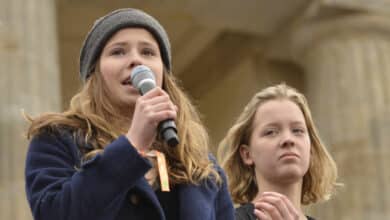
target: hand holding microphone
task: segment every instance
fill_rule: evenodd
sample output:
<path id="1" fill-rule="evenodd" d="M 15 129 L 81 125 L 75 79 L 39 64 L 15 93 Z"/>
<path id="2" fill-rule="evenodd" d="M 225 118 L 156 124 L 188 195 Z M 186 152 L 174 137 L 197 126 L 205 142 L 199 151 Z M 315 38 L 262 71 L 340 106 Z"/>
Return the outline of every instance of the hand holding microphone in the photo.
<path id="1" fill-rule="evenodd" d="M 132 84 L 135 88 L 139 90 L 140 94 L 146 98 L 149 94 L 146 94 L 151 90 L 152 90 L 156 87 L 155 78 L 153 72 L 147 67 L 143 65 L 139 65 L 134 68 L 131 73 L 131 80 Z M 177 131 L 175 123 L 172 119 L 167 119 L 160 122 L 157 129 L 161 136 L 166 142 L 169 146 L 174 147 L 178 145 L 179 141 L 177 134 Z M 132 116 L 136 118 L 136 115 Z M 144 147 L 143 145 L 139 147 Z M 165 92 L 161 91 L 165 94 Z M 150 94 L 150 96 L 152 95 L 154 94 Z"/>

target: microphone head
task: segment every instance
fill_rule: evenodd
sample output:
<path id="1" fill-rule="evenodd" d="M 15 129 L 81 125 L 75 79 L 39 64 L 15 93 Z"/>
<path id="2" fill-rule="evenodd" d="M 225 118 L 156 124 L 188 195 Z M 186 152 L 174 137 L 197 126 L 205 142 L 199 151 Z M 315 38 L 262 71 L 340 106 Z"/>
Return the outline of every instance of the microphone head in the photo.
<path id="1" fill-rule="evenodd" d="M 132 85 L 140 91 L 142 95 L 156 86 L 155 79 L 155 77 L 152 71 L 149 67 L 142 65 L 138 65 L 132 70 L 131 75 L 131 81 Z"/>

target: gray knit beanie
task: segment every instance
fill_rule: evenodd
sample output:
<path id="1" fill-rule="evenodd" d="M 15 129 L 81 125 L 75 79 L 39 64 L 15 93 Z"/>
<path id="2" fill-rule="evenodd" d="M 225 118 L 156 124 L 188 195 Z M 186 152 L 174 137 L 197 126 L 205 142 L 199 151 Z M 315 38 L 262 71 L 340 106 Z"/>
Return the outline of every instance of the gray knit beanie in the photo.
<path id="1" fill-rule="evenodd" d="M 102 51 L 105 45 L 112 35 L 121 29 L 129 27 L 137 27 L 144 28 L 152 34 L 158 43 L 163 62 L 166 68 L 170 73 L 171 69 L 171 52 L 169 39 L 167 33 L 161 25 L 156 19 L 142 11 L 137 9 L 127 8 L 123 9 L 120 9 L 113 11 L 106 15 L 96 20 L 90 31 L 87 35 L 80 52 L 80 77 L 84 83 L 86 80 L 95 69 L 96 62 Z"/>

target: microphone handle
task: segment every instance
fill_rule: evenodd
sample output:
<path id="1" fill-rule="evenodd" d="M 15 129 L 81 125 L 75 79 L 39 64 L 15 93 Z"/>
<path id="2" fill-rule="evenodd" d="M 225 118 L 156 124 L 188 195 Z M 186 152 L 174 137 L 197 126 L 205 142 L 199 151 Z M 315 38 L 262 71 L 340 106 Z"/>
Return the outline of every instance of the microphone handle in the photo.
<path id="1" fill-rule="evenodd" d="M 160 134 L 162 137 L 170 147 L 176 147 L 179 143 L 179 139 L 177 135 L 177 130 L 174 122 L 172 119 L 168 119 L 159 123 L 158 128 L 158 130 Z"/>

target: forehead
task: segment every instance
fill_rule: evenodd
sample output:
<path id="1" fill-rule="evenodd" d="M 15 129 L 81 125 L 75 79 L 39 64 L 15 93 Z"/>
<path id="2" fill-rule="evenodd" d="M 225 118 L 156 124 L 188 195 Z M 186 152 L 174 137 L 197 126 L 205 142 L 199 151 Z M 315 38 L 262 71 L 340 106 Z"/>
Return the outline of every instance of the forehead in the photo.
<path id="1" fill-rule="evenodd" d="M 266 125 L 272 123 L 287 123 L 300 122 L 305 124 L 305 119 L 303 114 L 301 110 L 297 104 L 289 100 L 285 99 L 279 100 L 273 100 L 267 101 L 258 106 L 255 117 L 255 125 Z"/>
<path id="2" fill-rule="evenodd" d="M 107 45 L 114 42 L 120 41 L 137 40 L 142 41 L 146 43 L 155 44 L 157 45 L 157 41 L 155 40 L 153 36 L 150 32 L 143 28 L 133 27 L 127 27 L 129 28 L 124 28 L 118 31 L 111 37 L 107 43 Z"/>

